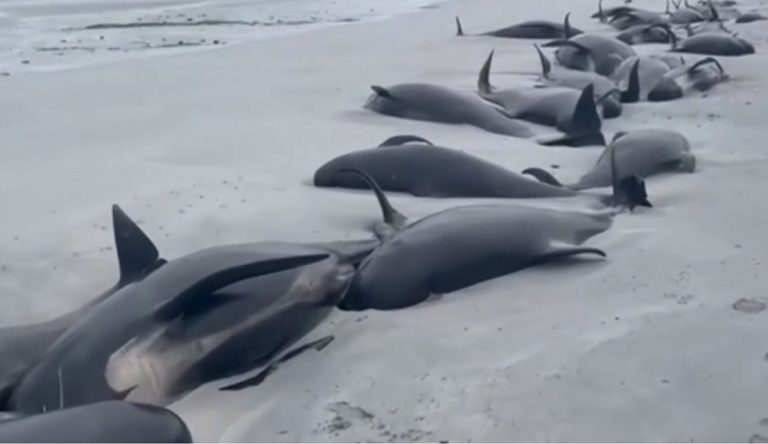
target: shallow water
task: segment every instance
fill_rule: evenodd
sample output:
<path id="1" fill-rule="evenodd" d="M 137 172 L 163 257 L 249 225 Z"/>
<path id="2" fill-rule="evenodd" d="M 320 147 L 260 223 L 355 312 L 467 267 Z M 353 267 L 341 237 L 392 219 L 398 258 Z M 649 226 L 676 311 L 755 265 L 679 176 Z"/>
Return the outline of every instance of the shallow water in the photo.
<path id="1" fill-rule="evenodd" d="M 136 1 L 118 0 L 0 0 L 0 71 L 7 75 L 16 72 L 70 68 L 138 56 L 165 54 L 172 52 L 219 48 L 251 39 L 275 36 L 323 26 L 381 18 L 418 9 L 436 2 L 432 0 L 405 0 L 396 2 L 381 0 L 143 0 Z"/>

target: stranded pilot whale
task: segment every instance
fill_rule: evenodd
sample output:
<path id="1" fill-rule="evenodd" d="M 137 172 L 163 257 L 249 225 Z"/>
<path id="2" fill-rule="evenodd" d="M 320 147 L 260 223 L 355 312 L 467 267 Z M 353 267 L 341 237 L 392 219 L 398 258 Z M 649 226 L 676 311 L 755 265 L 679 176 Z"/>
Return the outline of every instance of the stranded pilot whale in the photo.
<path id="1" fill-rule="evenodd" d="M 106 401 L 51 412 L 22 417 L 0 422 L 0 442 L 31 443 L 193 443 L 191 434 L 183 420 L 170 410 L 161 407 L 120 401 Z"/>
<path id="2" fill-rule="evenodd" d="M 492 31 L 485 32 L 479 35 L 508 38 L 533 39 L 555 39 L 570 38 L 571 36 L 581 34 L 583 31 L 570 26 L 566 27 L 563 23 L 558 23 L 545 20 L 531 20 Z M 455 19 L 457 30 L 456 36 L 465 36 L 461 21 L 457 15 Z M 569 20 L 570 12 L 565 16 L 565 21 Z"/>
<path id="3" fill-rule="evenodd" d="M 671 64 L 674 59 L 665 60 L 651 56 L 628 59 L 614 74 L 616 81 L 622 84 L 628 82 L 627 92 L 623 97 L 624 101 L 630 103 L 645 100 L 656 102 L 672 100 L 680 98 L 690 91 L 706 91 L 729 78 L 722 66 L 717 60 L 711 57 L 704 58 L 689 66 L 685 65 L 682 60 L 678 61 L 678 67 Z"/>
<path id="4" fill-rule="evenodd" d="M 581 91 L 566 87 L 550 87 L 546 88 L 528 87 L 500 90 L 495 90 L 490 83 L 490 72 L 494 52 L 491 51 L 480 72 L 478 79 L 478 89 L 481 97 L 504 108 L 511 116 L 542 125 L 553 126 L 568 135 L 576 136 L 579 142 L 571 146 L 590 145 L 604 145 L 605 141 L 600 131 L 602 123 L 594 97 L 594 88 L 592 84 L 588 85 Z"/>
<path id="5" fill-rule="evenodd" d="M 612 170 L 610 159 L 615 158 L 616 168 L 624 174 L 631 174 L 643 179 L 665 172 L 674 172 L 678 171 L 691 172 L 695 171 L 696 159 L 691 152 L 689 141 L 681 134 L 675 131 L 660 129 L 645 129 L 622 133 L 617 133 L 610 145 L 606 147 L 592 168 L 578 180 L 575 184 L 567 185 L 567 188 L 577 190 L 610 186 L 612 182 Z M 530 168 L 523 171 L 549 184 L 559 185 L 558 181 L 547 172 L 538 168 Z"/>
<path id="6" fill-rule="evenodd" d="M 366 181 L 374 191 L 380 204 L 386 226 L 379 229 L 379 235 L 384 238 L 383 244 L 362 262 L 346 295 L 340 305 L 341 309 L 354 311 L 370 309 L 389 310 L 409 307 L 427 300 L 431 295 L 453 292 L 480 282 L 502 276 L 528 267 L 566 257 L 582 254 L 606 255 L 601 249 L 579 246 L 587 240 L 611 227 L 613 215 L 608 213 L 595 215 L 503 205 L 478 205 L 453 208 L 428 216 L 407 226 L 405 217 L 394 209 L 374 179 L 362 171 L 353 171 Z"/>
<path id="7" fill-rule="evenodd" d="M 533 132 L 526 126 L 503 111 L 474 96 L 436 85 L 417 83 L 395 85 L 387 88 L 375 85 L 371 87 L 374 92 L 367 101 L 364 107 L 378 113 L 408 119 L 455 124 L 466 124 L 478 127 L 490 132 L 516 137 L 527 138 L 533 137 Z"/>
<path id="8" fill-rule="evenodd" d="M 739 56 L 752 54 L 756 53 L 753 45 L 745 39 L 723 32 L 713 32 L 709 31 L 696 34 L 686 38 L 679 42 L 673 33 L 670 33 L 672 44 L 670 51 L 675 52 L 691 53 L 708 55 L 723 56 Z"/>
<path id="9" fill-rule="evenodd" d="M 343 172 L 350 169 L 361 170 L 371 175 L 382 188 L 389 191 L 405 192 L 424 197 L 488 197 L 511 198 L 564 197 L 576 196 L 575 192 L 529 179 L 495 164 L 455 149 L 436 146 L 423 138 L 417 137 L 407 139 L 402 136 L 394 136 L 375 148 L 351 152 L 332 159 L 320 167 L 314 174 L 314 185 L 320 187 L 338 187 L 358 189 L 369 189 L 368 184 L 360 176 Z"/>
<path id="10" fill-rule="evenodd" d="M 631 177 L 625 177 L 616 184 L 611 195 L 581 193 L 562 188 L 557 184 L 549 185 L 530 180 L 497 165 L 457 150 L 433 145 L 416 136 L 394 136 L 384 142 L 377 148 L 352 152 L 333 159 L 322 166 L 315 173 L 314 180 L 315 186 L 360 189 L 370 189 L 368 182 L 358 174 L 349 174 L 348 171 L 363 171 L 375 181 L 378 187 L 391 191 L 412 193 L 417 196 L 442 198 L 451 197 L 521 198 L 552 198 L 582 196 L 596 198 L 601 205 L 647 205 L 647 197 L 644 184 Z M 397 139 L 400 146 L 392 146 L 392 139 Z"/>
<path id="11" fill-rule="evenodd" d="M 170 403 L 206 382 L 243 373 L 266 364 L 276 355 L 317 325 L 339 301 L 353 274 L 354 264 L 376 247 L 376 240 L 334 244 L 307 245 L 275 242 L 232 245 L 206 249 L 169 262 L 141 281 L 125 287 L 97 306 L 64 334 L 13 388 L 5 410 L 33 413 L 112 399 L 124 399 L 161 405 Z"/>
<path id="12" fill-rule="evenodd" d="M 66 330 L 95 306 L 125 286 L 142 279 L 147 275 L 164 264 L 165 260 L 160 258 L 157 248 L 135 222 L 131 220 L 119 206 L 113 205 L 112 212 L 114 240 L 119 266 L 119 279 L 115 285 L 84 305 L 70 312 L 48 321 L 0 328 L 0 391 L 7 390 L 23 372 L 41 359 L 45 352 Z"/>
<path id="13" fill-rule="evenodd" d="M 601 34 L 583 33 L 567 39 L 555 40 L 544 44 L 543 47 L 557 47 L 555 57 L 561 65 L 571 69 L 576 69 L 586 71 L 592 71 L 605 76 L 610 76 L 616 68 L 624 60 L 637 54 L 631 46 L 613 37 Z"/>
<path id="14" fill-rule="evenodd" d="M 602 105 L 602 116 L 607 119 L 618 117 L 622 113 L 621 97 L 622 93 L 617 87 L 616 83 L 608 78 L 594 72 L 569 69 L 558 65 L 553 66 L 548 58 L 541 50 L 538 45 L 533 44 L 538 54 L 542 69 L 541 86 L 567 87 L 582 91 L 589 85 L 593 86 L 595 94 L 595 102 Z"/>

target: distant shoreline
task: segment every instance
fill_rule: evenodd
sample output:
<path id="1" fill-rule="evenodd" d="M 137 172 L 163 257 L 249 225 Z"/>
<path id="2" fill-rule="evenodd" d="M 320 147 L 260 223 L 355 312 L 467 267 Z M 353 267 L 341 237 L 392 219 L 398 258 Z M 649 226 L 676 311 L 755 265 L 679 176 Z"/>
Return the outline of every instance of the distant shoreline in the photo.
<path id="1" fill-rule="evenodd" d="M 277 2 L 225 2 L 213 5 L 196 2 L 148 2 L 146 6 L 137 8 L 134 3 L 121 9 L 122 2 L 93 3 L 87 2 L 71 4 L 76 13 L 62 14 L 60 2 L 0 2 L 0 14 L 11 10 L 6 26 L 8 37 L 0 46 L 0 71 L 10 76 L 32 71 L 55 71 L 111 62 L 136 57 L 163 55 L 173 52 L 218 48 L 247 41 L 318 29 L 323 25 L 334 25 L 386 18 L 435 6 L 442 2 L 433 0 L 412 0 L 394 5 L 379 0 L 353 1 L 308 0 L 304 2 L 292 2 L 288 9 Z M 34 14 L 27 16 L 18 12 L 34 10 Z"/>

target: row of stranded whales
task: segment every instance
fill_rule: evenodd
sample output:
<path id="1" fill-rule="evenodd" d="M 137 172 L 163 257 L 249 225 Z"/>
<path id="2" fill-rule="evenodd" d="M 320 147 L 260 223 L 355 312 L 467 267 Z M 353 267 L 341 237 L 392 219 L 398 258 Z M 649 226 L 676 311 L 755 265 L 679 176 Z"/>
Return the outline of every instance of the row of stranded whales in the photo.
<path id="1" fill-rule="evenodd" d="M 554 40 L 541 45 L 545 47 L 557 47 L 555 57 L 560 64 L 568 68 L 595 72 L 604 76 L 610 76 L 616 68 L 626 59 L 636 55 L 634 49 L 629 45 L 613 37 L 601 34 L 591 33 L 583 33 L 566 39 Z"/>
<path id="2" fill-rule="evenodd" d="M 550 87 L 546 88 L 528 87 L 522 87 L 500 90 L 495 89 L 490 82 L 490 73 L 493 56 L 491 51 L 480 72 L 478 82 L 479 95 L 483 98 L 502 107 L 510 116 L 542 125 L 553 126 L 568 135 L 582 136 L 586 145 L 605 144 L 601 130 L 602 122 L 595 98 L 594 87 L 591 83 L 581 91 L 566 87 Z M 606 95 L 613 94 L 610 90 Z"/>
<path id="3" fill-rule="evenodd" d="M 96 305 L 108 298 L 122 288 L 140 280 L 167 262 L 159 256 L 159 252 L 153 243 L 145 234 L 123 211 L 119 206 L 113 205 L 112 210 L 114 240 L 119 266 L 119 280 L 115 285 L 81 307 L 51 320 L 38 323 L 0 328 L 0 396 L 12 386 L 19 376 L 39 360 L 50 346 L 68 329 Z"/>
<path id="4" fill-rule="evenodd" d="M 729 78 L 720 63 L 712 57 L 704 58 L 689 66 L 684 64 L 682 60 L 675 62 L 675 59 L 663 59 L 651 56 L 644 56 L 627 60 L 612 76 L 621 87 L 626 83 L 626 88 L 629 93 L 624 96 L 625 102 L 631 103 L 641 101 L 659 102 L 678 99 L 684 96 L 690 91 L 705 92 Z"/>
<path id="5" fill-rule="evenodd" d="M 437 146 L 425 139 L 415 136 L 396 136 L 385 141 L 379 147 L 355 151 L 339 156 L 325 163 L 316 170 L 313 181 L 315 186 L 357 189 L 370 188 L 370 181 L 347 171 L 362 171 L 383 190 L 407 193 L 422 197 L 442 198 L 461 197 L 490 198 L 543 198 L 572 197 L 579 194 L 573 191 L 613 186 L 613 196 L 594 195 L 605 205 L 611 205 L 616 196 L 623 196 L 620 200 L 630 205 L 648 205 L 646 192 L 642 180 L 666 172 L 694 172 L 697 160 L 691 151 L 690 143 L 679 131 L 651 128 L 616 134 L 611 142 L 603 151 L 592 168 L 575 183 L 565 187 L 547 172 L 535 167 L 525 169 L 521 173 L 535 176 L 542 184 L 526 178 L 496 164 L 455 149 Z"/>
<path id="6" fill-rule="evenodd" d="M 539 85 L 549 87 L 563 87 L 572 88 L 581 91 L 590 86 L 593 88 L 595 101 L 601 105 L 603 117 L 607 119 L 615 118 L 621 115 L 622 109 L 622 97 L 624 93 L 618 89 L 616 83 L 605 77 L 593 72 L 568 69 L 559 65 L 552 65 L 549 59 L 542 51 L 538 45 L 534 45 L 540 60 L 542 73 Z"/>
<path id="7" fill-rule="evenodd" d="M 75 310 L 50 321 L 0 329 L 0 408 L 10 416 L 0 423 L 0 442 L 191 442 L 192 438 L 182 419 L 164 407 L 206 383 L 238 376 L 242 379 L 220 386 L 218 390 L 237 390 L 257 385 L 284 363 L 307 350 L 321 350 L 335 339 L 332 335 L 301 343 L 334 308 L 345 310 L 393 310 L 414 306 L 436 296 L 550 261 L 585 254 L 606 257 L 605 251 L 583 244 L 609 229 L 618 213 L 640 206 L 650 207 L 644 180 L 665 172 L 693 172 L 697 166 L 688 141 L 682 134 L 659 128 L 617 132 L 589 170 L 573 183 L 563 184 L 548 171 L 534 166 L 517 173 L 460 150 L 436 145 L 417 135 L 395 135 L 374 148 L 344 154 L 323 164 L 314 174 L 314 186 L 373 190 L 383 215 L 370 239 L 322 243 L 264 242 L 213 247 L 170 260 L 163 259 L 149 237 L 116 205 L 112 212 L 120 278 L 112 288 Z M 490 82 L 492 51 L 480 72 L 476 95 L 425 83 L 405 83 L 385 88 L 375 85 L 365 107 L 382 114 L 425 121 L 470 125 L 503 135 L 534 139 L 534 133 L 523 121 L 554 127 L 564 136 L 535 142 L 544 145 L 605 145 L 601 120 L 622 115 L 622 103 L 679 99 L 689 91 L 705 91 L 728 78 L 719 62 L 711 56 L 688 64 L 677 52 L 728 56 L 754 53 L 754 46 L 725 29 L 721 11 L 728 0 L 680 6 L 662 13 L 626 6 L 604 9 L 600 0 L 597 18 L 623 32 L 613 37 L 572 28 L 567 14 L 562 24 L 545 21 L 529 21 L 479 35 L 513 38 L 555 39 L 540 46 L 556 48 L 554 66 L 537 44 L 542 74 L 536 86 L 495 89 Z M 600 205 L 591 213 L 533 208 L 508 203 L 457 206 L 411 221 L 391 206 L 384 190 L 426 197 L 557 198 L 590 196 Z M 671 43 L 670 53 L 638 56 L 632 44 Z M 685 25 L 690 36 L 679 41 L 671 25 Z M 761 19 L 759 14 L 733 14 L 737 23 Z M 584 190 L 611 187 L 610 195 Z M 457 16 L 457 34 L 465 35 Z"/>
<path id="8" fill-rule="evenodd" d="M 67 443 L 85 443 L 89 442 L 112 443 L 193 443 L 191 434 L 186 424 L 173 411 L 157 406 L 126 402 L 106 401 L 66 409 L 28 416 L 23 415 L 0 422 L 0 443 L 44 443 L 48 442 Z"/>
<path id="9" fill-rule="evenodd" d="M 368 99 L 364 107 L 382 114 L 411 119 L 453 124 L 469 124 L 494 133 L 532 139 L 535 135 L 521 120 L 557 128 L 565 135 L 535 140 L 541 145 L 572 146 L 606 145 L 601 132 L 602 118 L 617 118 L 622 112 L 622 103 L 634 103 L 640 101 L 664 101 L 678 99 L 690 91 L 706 91 L 729 78 L 719 61 L 710 57 L 695 61 L 689 67 L 676 53 L 727 56 L 754 54 L 754 47 L 746 40 L 730 33 L 719 31 L 702 31 L 680 40 L 671 28 L 671 13 L 658 13 L 625 6 L 604 11 L 600 1 L 598 17 L 614 24 L 618 21 L 628 26 L 618 25 L 625 32 L 616 36 L 587 32 L 573 32 L 567 13 L 562 26 L 562 37 L 545 43 L 541 47 L 554 47 L 558 65 L 553 66 L 539 46 L 535 45 L 542 67 L 542 76 L 537 86 L 495 90 L 490 83 L 490 70 L 493 54 L 489 55 L 478 79 L 478 98 L 446 87 L 421 83 L 405 83 L 386 88 L 373 84 L 374 94 Z M 644 42 L 670 42 L 670 54 L 638 55 L 631 45 Z M 711 1 L 699 8 L 708 14 L 708 19 L 722 23 L 719 13 Z M 592 92 L 592 103 L 587 99 L 588 91 Z"/>

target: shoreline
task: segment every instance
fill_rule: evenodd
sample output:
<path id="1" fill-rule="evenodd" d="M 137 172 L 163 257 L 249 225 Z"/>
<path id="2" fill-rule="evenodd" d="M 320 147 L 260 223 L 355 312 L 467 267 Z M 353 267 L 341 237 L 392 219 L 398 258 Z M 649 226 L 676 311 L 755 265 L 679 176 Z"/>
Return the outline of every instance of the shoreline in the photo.
<path id="1" fill-rule="evenodd" d="M 343 5 L 337 6 L 335 1 L 328 3 L 337 10 L 308 9 L 290 13 L 290 8 L 270 7 L 270 3 L 263 0 L 261 6 L 218 6 L 201 2 L 158 2 L 144 6 L 128 6 L 116 1 L 111 7 L 99 12 L 97 8 L 77 13 L 57 13 L 58 4 L 48 2 L 32 5 L 22 4 L 12 11 L 29 11 L 29 5 L 40 9 L 39 16 L 34 15 L 17 17 L 12 13 L 6 13 L 5 20 L 17 26 L 6 24 L 7 39 L 0 48 L 0 72 L 7 76 L 33 72 L 52 72 L 144 57 L 159 57 L 192 51 L 203 51 L 294 34 L 299 34 L 350 23 L 376 21 L 414 12 L 440 4 L 442 0 L 412 0 L 403 5 L 364 12 L 359 8 L 348 13 L 343 12 Z"/>

